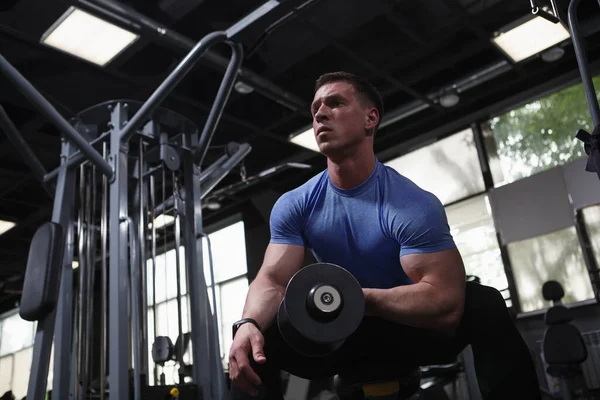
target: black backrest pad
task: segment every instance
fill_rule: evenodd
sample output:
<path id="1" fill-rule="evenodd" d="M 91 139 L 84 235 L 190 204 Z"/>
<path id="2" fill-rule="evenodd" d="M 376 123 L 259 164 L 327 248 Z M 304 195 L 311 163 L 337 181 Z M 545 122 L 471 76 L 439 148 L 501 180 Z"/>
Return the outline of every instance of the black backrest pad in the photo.
<path id="1" fill-rule="evenodd" d="M 575 326 L 568 324 L 562 325 L 555 325 L 548 327 L 544 335 L 543 342 L 543 352 L 544 360 L 550 365 L 554 364 L 569 365 L 579 364 L 585 361 L 588 355 L 587 348 L 580 332 Z"/>
<path id="2" fill-rule="evenodd" d="M 544 320 L 547 325 L 553 325 L 564 324 L 569 322 L 573 320 L 570 310 L 565 307 L 566 306 L 554 306 L 548 309 L 545 314 Z"/>
<path id="3" fill-rule="evenodd" d="M 53 311 L 57 301 L 60 281 L 64 243 L 62 226 L 52 222 L 47 222 L 38 228 L 31 242 L 28 258 L 19 313 L 24 320 L 33 321 L 40 321 Z"/>

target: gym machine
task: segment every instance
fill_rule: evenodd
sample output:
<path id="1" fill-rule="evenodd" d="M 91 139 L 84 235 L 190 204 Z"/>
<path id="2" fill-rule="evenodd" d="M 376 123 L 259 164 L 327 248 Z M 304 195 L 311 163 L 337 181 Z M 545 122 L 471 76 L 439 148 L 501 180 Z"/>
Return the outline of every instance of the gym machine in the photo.
<path id="1" fill-rule="evenodd" d="M 541 354 L 547 376 L 554 383 L 549 387 L 555 387 L 557 393 L 552 393 L 544 387 L 541 388 L 543 393 L 550 399 L 562 400 L 587 399 L 589 395 L 582 369 L 582 363 L 586 361 L 589 354 L 582 335 L 578 328 L 570 322 L 573 320 L 572 312 L 561 303 L 565 293 L 563 287 L 559 282 L 551 280 L 544 283 L 542 293 L 545 300 L 552 302 L 552 306 L 546 310 L 544 317 L 546 325 L 541 345 Z"/>
<path id="2" fill-rule="evenodd" d="M 192 388 L 186 398 L 176 389 L 167 393 L 173 398 L 224 399 L 227 391 L 220 355 L 216 313 L 211 310 L 203 268 L 203 249 L 202 200 L 252 150 L 248 144 L 230 143 L 222 157 L 203 170 L 203 162 L 224 108 L 237 78 L 242 73 L 243 49 L 240 43 L 251 25 L 254 31 L 269 32 L 291 17 L 299 9 L 318 1 L 270 0 L 225 30 L 208 34 L 197 43 L 181 42 L 182 37 L 163 27 L 157 31 L 163 39 L 177 42 L 190 51 L 145 102 L 126 99 L 112 100 L 87 108 L 68 121 L 0 54 L 0 71 L 61 133 L 60 167 L 48 173 L 24 140 L 4 110 L 0 107 L 0 125 L 54 201 L 51 221 L 40 226 L 32 240 L 24 281 L 20 312 L 22 319 L 37 322 L 27 399 L 45 400 L 51 349 L 54 344 L 54 371 L 52 399 L 142 399 L 150 371 L 148 326 L 147 261 L 156 269 L 157 241 L 156 217 L 172 214 L 174 230 L 161 229 L 164 252 L 167 243 L 177 249 L 176 266 L 177 276 L 178 339 L 175 346 L 163 337 L 154 337 L 153 354 L 158 364 L 173 360 L 182 363 L 186 342 L 191 342 L 191 372 L 180 366 L 180 385 L 191 374 Z M 216 56 L 208 50 L 217 44 L 228 44 L 232 52 L 214 102 L 202 130 L 184 116 L 160 106 L 203 56 Z M 91 11 L 128 29 L 138 29 L 141 34 L 148 34 L 145 24 L 136 24 L 143 16 L 108 0 L 80 1 Z M 185 279 L 189 300 L 190 332 L 182 332 L 181 283 Z M 100 327 L 94 321 L 95 299 L 92 292 L 96 284 L 97 268 L 100 276 Z M 100 385 L 90 383 L 92 360 L 99 362 Z M 100 360 L 94 360 L 91 344 L 100 335 Z M 180 262 L 185 265 L 185 278 L 180 274 Z M 184 248 L 183 261 L 179 256 L 179 248 Z M 159 195 L 163 202 L 156 205 Z"/>

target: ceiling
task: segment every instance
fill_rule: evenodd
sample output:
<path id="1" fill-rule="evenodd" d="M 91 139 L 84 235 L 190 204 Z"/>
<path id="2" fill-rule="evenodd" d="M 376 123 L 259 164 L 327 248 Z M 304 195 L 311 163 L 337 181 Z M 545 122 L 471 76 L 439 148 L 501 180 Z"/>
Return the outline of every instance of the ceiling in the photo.
<path id="1" fill-rule="evenodd" d="M 268 188 L 281 192 L 302 183 L 324 167 L 324 157 L 289 142 L 287 137 L 311 124 L 309 109 L 315 79 L 322 73 L 343 70 L 366 76 L 378 87 L 384 98 L 387 123 L 376 135 L 375 149 L 382 159 L 391 157 L 434 136 L 446 135 L 480 118 L 485 118 L 540 92 L 577 79 L 577 65 L 571 43 L 565 45 L 566 54 L 559 60 L 548 64 L 539 57 L 514 65 L 489 41 L 495 31 L 531 12 L 529 0 L 429 0 L 416 2 L 407 0 L 315 0 L 273 31 L 255 51 L 249 53 L 265 26 L 252 27 L 239 38 L 246 51 L 240 80 L 255 88 L 249 95 L 233 91 L 218 125 L 207 159 L 212 161 L 222 154 L 224 145 L 231 141 L 250 143 L 253 149 L 243 163 L 248 176 L 287 162 L 301 162 L 313 166 L 309 169 L 286 169 L 251 186 L 220 198 L 221 210 L 204 209 L 207 221 L 214 221 L 229 214 L 252 196 Z M 187 49 L 146 34 L 107 67 L 101 68 L 39 44 L 40 36 L 76 1 L 52 0 L 9 0 L 0 4 L 0 52 L 67 118 L 92 105 L 112 99 L 146 100 L 181 60 Z M 38 226 L 51 218 L 52 201 L 6 136 L 0 130 L 0 219 L 14 220 L 18 225 L 0 238 L 0 310 L 14 306 L 32 235 Z M 193 43 L 214 30 L 224 30 L 264 2 L 260 0 L 133 0 L 121 2 Z M 48 172 L 59 164 L 60 135 L 4 77 L 0 77 L 0 102 Z M 202 127 L 211 106 L 224 70 L 202 59 L 162 105 L 184 115 Z M 593 71 L 600 55 L 599 10 L 595 1 L 583 1 L 580 14 Z M 458 105 L 446 109 L 432 100 L 439 91 L 458 83 L 464 85 Z M 229 47 L 220 44 L 211 50 L 211 58 L 229 58 Z M 240 169 L 236 169 L 216 190 L 240 181 Z M 431 104 L 404 118 L 392 118 L 426 102 Z M 567 0 L 557 2 L 562 15 L 566 16 Z M 484 78 L 474 82 L 468 78 L 483 71 Z"/>

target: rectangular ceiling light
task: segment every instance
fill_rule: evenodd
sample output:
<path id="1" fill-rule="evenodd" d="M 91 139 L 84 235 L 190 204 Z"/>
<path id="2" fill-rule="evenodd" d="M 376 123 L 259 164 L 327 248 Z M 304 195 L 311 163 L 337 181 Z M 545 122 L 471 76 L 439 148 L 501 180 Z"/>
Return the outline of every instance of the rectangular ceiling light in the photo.
<path id="1" fill-rule="evenodd" d="M 8 221 L 2 220 L 0 220 L 0 235 L 4 234 L 15 226 L 16 226 L 16 223 Z"/>
<path id="2" fill-rule="evenodd" d="M 528 16 L 523 20 L 518 21 L 510 27 L 503 28 L 496 36 L 492 38 L 492 42 L 497 46 L 515 63 L 525 60 L 553 46 L 562 42 L 570 37 L 569 31 L 560 23 L 553 23 L 539 16 L 536 16 L 532 18 Z"/>
<path id="3" fill-rule="evenodd" d="M 320 152 L 317 144 L 313 129 L 311 128 L 298 134 L 292 136 L 289 140 L 294 143 L 298 145 L 306 148 L 316 152 Z"/>
<path id="4" fill-rule="evenodd" d="M 46 45 L 101 66 L 105 66 L 125 49 L 138 39 L 140 36 L 74 7 L 70 7 L 42 36 L 41 42 Z"/>

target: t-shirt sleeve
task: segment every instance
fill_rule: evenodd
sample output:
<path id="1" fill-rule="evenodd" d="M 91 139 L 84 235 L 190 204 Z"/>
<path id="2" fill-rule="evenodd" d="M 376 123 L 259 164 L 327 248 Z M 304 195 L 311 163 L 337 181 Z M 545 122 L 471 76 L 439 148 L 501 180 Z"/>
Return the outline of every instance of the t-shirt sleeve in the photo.
<path id="1" fill-rule="evenodd" d="M 303 232 L 304 223 L 302 202 L 291 192 L 287 192 L 278 199 L 272 209 L 270 216 L 270 229 L 271 237 L 270 242 L 276 244 L 290 244 L 302 246 L 306 246 L 306 241 Z"/>
<path id="2" fill-rule="evenodd" d="M 394 215 L 391 228 L 392 234 L 400 245 L 400 257 L 409 254 L 416 254 L 431 253 L 456 248 L 455 243 L 451 234 L 447 218 L 444 207 L 437 197 L 430 193 L 426 192 L 417 201 L 411 202 L 411 207 L 403 212 Z"/>

